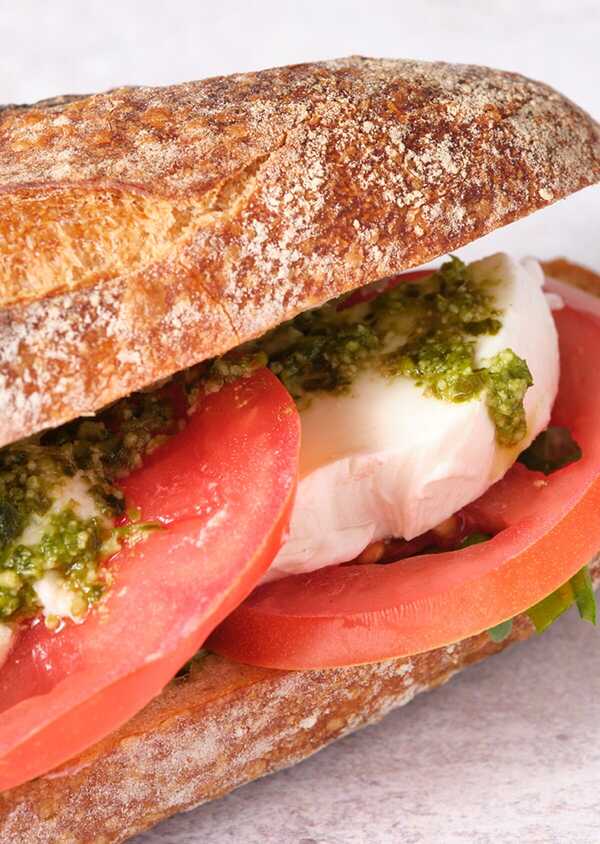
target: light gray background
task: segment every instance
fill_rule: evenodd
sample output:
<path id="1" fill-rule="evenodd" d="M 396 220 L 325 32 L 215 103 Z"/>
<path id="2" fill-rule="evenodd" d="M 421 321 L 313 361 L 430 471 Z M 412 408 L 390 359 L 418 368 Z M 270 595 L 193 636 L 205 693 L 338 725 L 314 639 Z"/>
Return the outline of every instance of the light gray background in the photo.
<path id="1" fill-rule="evenodd" d="M 224 799 L 167 822 L 138 839 L 139 844 L 212 844 L 218 842 L 296 842 L 302 844 L 465 842 L 571 842 L 600 843 L 600 633 L 569 616 L 540 639 L 475 668 L 433 695 L 422 697 L 381 724 L 346 739 L 295 768 L 249 786 Z M 0 102 L 26 102 L 60 93 L 93 91 L 125 83 L 159 84 L 272 65 L 356 53 L 482 63 L 520 71 L 551 83 L 600 117 L 600 0 L 495 2 L 459 0 L 330 2 L 234 2 L 230 0 L 115 2 L 0 0 Z M 462 250 L 466 256 L 479 256 L 498 249 L 548 258 L 562 253 L 600 270 L 600 188 L 582 193 Z"/>

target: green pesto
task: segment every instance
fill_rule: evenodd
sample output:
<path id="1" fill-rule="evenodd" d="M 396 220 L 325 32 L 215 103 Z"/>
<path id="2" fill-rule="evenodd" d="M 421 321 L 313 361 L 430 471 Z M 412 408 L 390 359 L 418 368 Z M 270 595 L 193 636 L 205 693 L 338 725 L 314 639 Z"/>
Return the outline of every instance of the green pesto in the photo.
<path id="1" fill-rule="evenodd" d="M 514 446 L 525 437 L 527 430 L 526 418 L 523 401 L 526 391 L 534 383 L 526 362 L 510 349 L 505 349 L 486 362 L 484 373 L 486 389 L 486 400 L 489 414 L 496 427 L 497 440 L 501 445 Z"/>
<path id="2" fill-rule="evenodd" d="M 247 376 L 252 372 L 268 364 L 268 359 L 266 354 L 260 350 L 249 349 L 242 353 L 236 352 L 212 359 L 204 364 L 192 368 L 187 375 L 188 385 L 188 394 L 192 403 L 195 399 L 200 385 L 204 392 L 210 393 L 218 391 L 221 387 L 238 379 Z"/>
<path id="3" fill-rule="evenodd" d="M 114 404 L 93 419 L 78 419 L 43 435 L 40 442 L 44 446 L 54 446 L 62 450 L 79 470 L 95 472 L 100 484 L 105 483 L 107 493 L 115 480 L 141 465 L 142 455 L 161 440 L 163 432 L 171 431 L 175 414 L 169 396 L 162 387 L 151 391 L 137 393 Z"/>
<path id="4" fill-rule="evenodd" d="M 319 391 L 333 391 L 344 390 L 350 386 L 362 368 L 371 364 L 380 347 L 380 340 L 376 333 L 369 325 L 362 323 L 339 325 L 335 320 L 319 322 L 305 319 L 306 329 L 288 350 L 271 355 L 269 364 L 272 371 L 278 376 L 295 399 L 300 400 L 308 393 Z"/>
<path id="5" fill-rule="evenodd" d="M 347 392 L 360 371 L 371 366 L 389 377 L 408 376 L 439 400 L 458 402 L 471 400 L 485 391 L 488 409 L 501 445 L 515 445 L 526 431 L 523 397 L 532 380 L 527 365 L 508 348 L 478 368 L 474 359 L 477 337 L 497 333 L 502 323 L 490 285 L 475 284 L 464 264 L 454 257 L 422 283 L 400 285 L 369 301 L 353 305 L 338 301 L 304 313 L 251 343 L 193 368 L 177 377 L 189 406 L 193 405 L 200 390 L 210 393 L 266 364 L 277 375 L 300 406 L 320 391 Z M 131 526 L 114 528 L 115 519 L 124 514 L 125 504 L 116 482 L 141 464 L 143 456 L 176 430 L 171 390 L 159 387 L 122 400 L 92 419 L 80 419 L 24 443 L 0 450 L 0 619 L 11 621 L 35 614 L 40 610 L 33 584 L 46 572 L 54 571 L 69 584 L 81 615 L 100 598 L 108 582 L 101 563 L 125 541 L 136 541 L 147 527 L 130 514 Z M 97 505 L 94 517 L 82 519 L 73 500 L 56 510 L 62 484 L 76 476 Z M 27 544 L 23 533 L 31 524 L 42 524 L 43 532 L 34 544 Z"/>
<path id="6" fill-rule="evenodd" d="M 442 401 L 463 402 L 477 398 L 485 390 L 487 407 L 500 445 L 513 446 L 526 435 L 526 423 L 523 398 L 532 381 L 526 362 L 507 348 L 481 366 L 475 360 L 477 338 L 495 334 L 500 330 L 502 313 L 496 307 L 491 283 L 475 283 L 464 263 L 454 257 L 423 282 L 401 284 L 369 301 L 347 306 L 340 300 L 303 313 L 245 347 L 245 361 L 260 354 L 302 408 L 318 391 L 347 392 L 360 371 L 368 367 L 379 370 L 391 379 L 401 376 L 411 378 L 429 394 Z M 235 359 L 236 352 L 218 360 L 220 367 Z"/>
<path id="7" fill-rule="evenodd" d="M 33 546 L 17 544 L 4 550 L 0 558 L 0 618 L 7 620 L 25 616 L 37 612 L 38 602 L 32 585 L 50 570 L 60 573 L 73 593 L 73 611 L 75 616 L 83 616 L 91 604 L 95 603 L 103 592 L 105 583 L 100 568 L 100 552 L 106 537 L 106 527 L 103 520 L 95 517 L 82 519 L 69 506 L 48 518 L 46 530 L 38 543 Z"/>
<path id="8" fill-rule="evenodd" d="M 135 539 L 144 525 L 114 527 L 115 520 L 124 514 L 125 506 L 122 494 L 115 484 L 116 480 L 141 463 L 142 455 L 160 441 L 173 423 L 173 411 L 163 391 L 137 394 L 114 405 L 94 419 L 81 419 L 32 440 L 0 450 L 0 620 L 11 621 L 35 615 L 41 609 L 33 585 L 47 572 L 56 572 L 73 592 L 73 614 L 82 616 L 102 596 L 107 584 L 107 576 L 102 567 L 103 561 L 116 550 L 124 539 Z M 76 502 L 66 499 L 58 510 L 56 505 L 65 482 L 75 476 L 95 505 L 94 515 L 84 518 L 78 514 Z M 25 530 L 39 525 L 35 543 L 26 542 Z"/>

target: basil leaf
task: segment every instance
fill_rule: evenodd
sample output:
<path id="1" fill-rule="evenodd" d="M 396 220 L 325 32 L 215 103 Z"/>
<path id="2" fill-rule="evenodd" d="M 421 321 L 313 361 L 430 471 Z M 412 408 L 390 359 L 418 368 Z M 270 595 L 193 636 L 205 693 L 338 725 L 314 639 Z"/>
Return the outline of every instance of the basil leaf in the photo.
<path id="1" fill-rule="evenodd" d="M 538 634 L 543 632 L 575 603 L 582 619 L 595 625 L 597 621 L 597 601 L 594 591 L 589 567 L 585 566 L 557 590 L 529 609 L 526 613 L 534 625 Z M 504 641 L 511 633 L 513 623 L 511 619 L 492 627 L 487 631 L 492 641 L 498 643 Z"/>
<path id="2" fill-rule="evenodd" d="M 533 623 L 538 633 L 543 632 L 559 617 L 576 602 L 581 618 L 594 624 L 596 623 L 596 597 L 594 593 L 589 568 L 586 566 L 558 589 L 528 610 L 527 614 Z"/>
<path id="3" fill-rule="evenodd" d="M 177 678 L 181 678 L 187 676 L 195 665 L 201 662 L 204 658 L 210 654 L 209 650 L 201 647 L 192 658 L 185 663 L 179 670 L 175 676 Z"/>
<path id="4" fill-rule="evenodd" d="M 518 461 L 524 464 L 529 470 L 540 471 L 547 475 L 581 458 L 582 454 L 581 448 L 572 437 L 570 432 L 565 426 L 552 426 L 539 434 L 530 446 L 520 454 Z"/>
<path id="5" fill-rule="evenodd" d="M 534 625 L 537 633 L 542 633 L 549 627 L 565 612 L 570 608 L 574 601 L 574 596 L 571 582 L 567 581 L 565 584 L 529 609 L 527 614 Z"/>
<path id="6" fill-rule="evenodd" d="M 577 573 L 571 580 L 575 599 L 581 619 L 596 625 L 597 621 L 597 609 L 596 596 L 593 589 L 591 576 L 588 565 Z"/>
<path id="7" fill-rule="evenodd" d="M 499 644 L 511 635 L 513 624 L 512 618 L 491 628 L 487 631 L 492 641 Z"/>
<path id="8" fill-rule="evenodd" d="M 462 549 L 481 543 L 485 542 L 491 539 L 492 535 L 487 533 L 481 532 L 475 532 L 465 537 L 458 545 L 458 549 Z"/>

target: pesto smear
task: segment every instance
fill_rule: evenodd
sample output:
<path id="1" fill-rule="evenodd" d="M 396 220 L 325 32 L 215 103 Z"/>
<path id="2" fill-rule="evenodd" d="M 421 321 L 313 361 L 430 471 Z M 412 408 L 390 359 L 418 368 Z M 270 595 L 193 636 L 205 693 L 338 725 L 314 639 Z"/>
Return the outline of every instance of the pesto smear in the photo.
<path id="1" fill-rule="evenodd" d="M 389 378 L 408 377 L 440 401 L 465 402 L 484 394 L 499 444 L 512 447 L 526 435 L 526 422 L 523 398 L 532 381 L 526 362 L 508 348 L 481 364 L 476 363 L 476 339 L 499 332 L 502 315 L 496 306 L 491 284 L 474 283 L 466 265 L 454 258 L 420 284 L 404 283 L 368 301 L 339 300 L 301 314 L 261 338 L 176 376 L 176 380 L 191 407 L 199 390 L 210 391 L 268 364 L 301 407 L 320 391 L 347 392 L 360 371 L 373 367 Z M 137 538 L 147 526 L 136 523 L 135 514 L 128 513 L 116 481 L 140 464 L 144 455 L 177 429 L 172 390 L 161 387 L 121 400 L 93 419 L 80 419 L 46 434 L 0 450 L 0 621 L 16 621 L 45 611 L 48 625 L 57 625 L 63 615 L 81 619 L 109 586 L 110 576 L 103 564 L 124 540 Z M 48 613 L 44 598 L 50 588 L 69 596 L 68 608 L 55 617 Z M 127 514 L 128 526 L 114 526 Z"/>
<path id="2" fill-rule="evenodd" d="M 126 515 L 124 498 L 114 482 L 141 463 L 142 455 L 162 438 L 158 432 L 166 430 L 173 420 L 172 407 L 162 391 L 138 394 L 113 406 L 94 420 L 79 420 L 36 438 L 0 450 L 0 621 L 15 621 L 35 615 L 43 608 L 43 597 L 50 591 L 61 598 L 66 614 L 76 619 L 84 617 L 90 606 L 100 598 L 109 583 L 109 575 L 100 564 L 118 549 L 122 540 L 136 536 L 148 526 L 136 524 L 135 514 L 130 514 L 129 525 L 115 528 L 115 522 Z M 61 619 L 50 614 L 45 618 L 49 626 L 56 626 Z"/>
<path id="3" fill-rule="evenodd" d="M 498 444 L 505 446 L 515 446 L 526 435 L 526 420 L 523 399 L 533 382 L 527 363 L 508 348 L 482 363 L 476 362 L 476 342 L 483 335 L 496 335 L 500 329 L 502 314 L 496 306 L 492 285 L 474 281 L 464 263 L 454 257 L 423 282 L 401 284 L 368 301 L 346 306 L 341 299 L 301 314 L 267 334 L 264 338 L 243 347 L 245 361 L 267 363 L 301 407 L 318 391 L 347 391 L 360 371 L 368 367 L 379 370 L 391 379 L 400 376 L 411 378 L 429 394 L 440 400 L 455 402 L 470 401 L 485 393 L 488 411 L 495 426 Z M 211 363 L 209 378 L 226 378 L 228 362 L 236 363 L 231 353 Z"/>

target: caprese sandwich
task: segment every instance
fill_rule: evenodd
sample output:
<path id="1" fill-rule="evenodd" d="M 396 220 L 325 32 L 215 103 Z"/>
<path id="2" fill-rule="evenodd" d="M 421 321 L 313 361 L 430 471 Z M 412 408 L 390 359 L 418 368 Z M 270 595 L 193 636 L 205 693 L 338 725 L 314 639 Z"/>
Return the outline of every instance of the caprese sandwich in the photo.
<path id="1" fill-rule="evenodd" d="M 0 836 L 3 841 L 119 841 L 162 817 L 306 754 L 510 641 L 545 629 L 571 605 L 595 624 L 594 559 L 600 545 L 600 279 L 579 268 L 498 254 L 467 264 L 450 253 L 465 242 L 600 179 L 600 128 L 583 111 L 542 84 L 484 68 L 351 58 L 157 89 L 127 89 L 0 111 L 0 663 Z M 411 269 L 440 257 L 433 268 Z"/>

